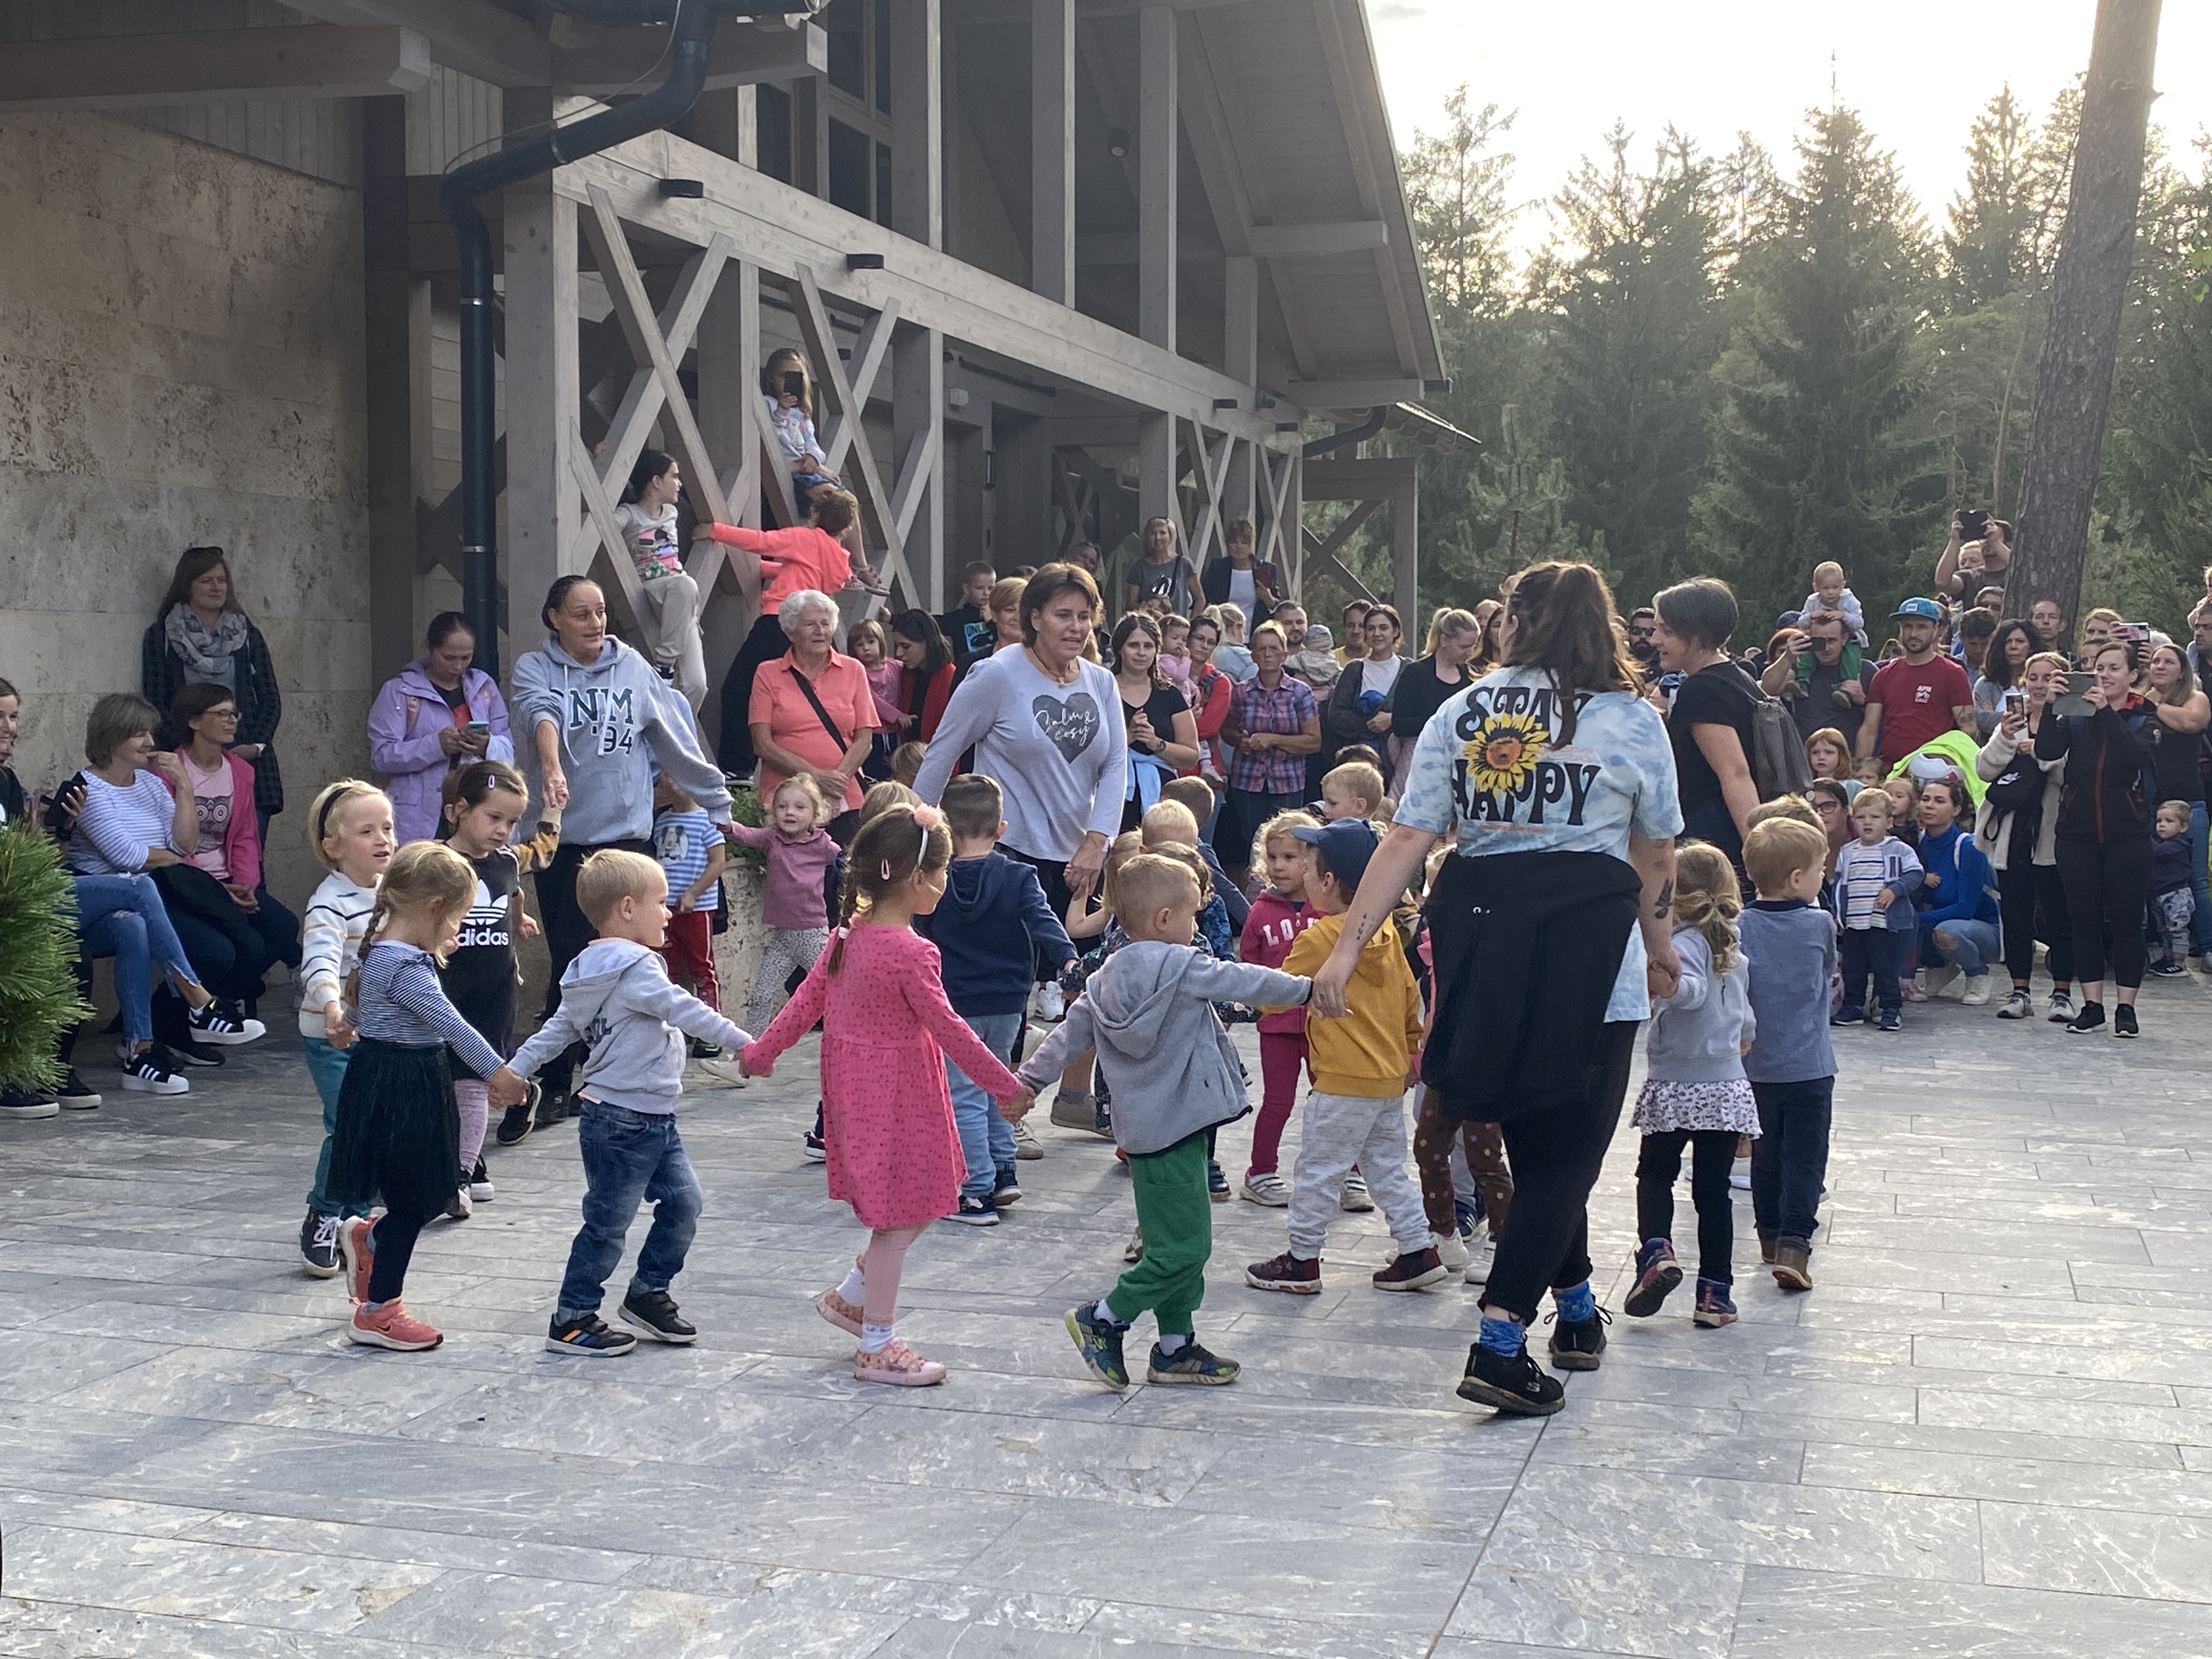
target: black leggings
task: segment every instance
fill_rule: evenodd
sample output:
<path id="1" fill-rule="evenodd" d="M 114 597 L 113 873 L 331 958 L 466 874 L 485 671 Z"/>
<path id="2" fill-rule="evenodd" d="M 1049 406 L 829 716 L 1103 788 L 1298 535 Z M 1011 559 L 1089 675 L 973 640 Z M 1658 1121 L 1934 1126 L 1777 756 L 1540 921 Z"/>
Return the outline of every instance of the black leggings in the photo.
<path id="1" fill-rule="evenodd" d="M 560 1006 L 562 975 L 594 937 L 594 927 L 575 902 L 575 883 L 581 864 L 603 846 L 562 843 L 546 867 L 534 877 L 550 967 L 543 1015 L 547 1018 Z M 545 1066 L 543 1075 L 548 1093 L 565 1093 L 575 1066 L 584 1055 L 583 1045 L 573 1045 Z M 653 848 L 649 840 L 625 840 L 603 845 L 650 856 Z"/>
<path id="2" fill-rule="evenodd" d="M 416 1240 L 431 1217 L 388 1211 L 374 1223 L 373 1236 L 374 1255 L 366 1296 L 368 1302 L 385 1303 L 400 1297 Z"/>
<path id="3" fill-rule="evenodd" d="M 2152 853 L 2148 836 L 2138 833 L 2104 842 L 2059 839 L 2056 843 L 2057 865 L 2069 911 L 2075 968 L 2083 984 L 2100 984 L 2106 976 L 2106 938 L 2109 932 L 2112 975 L 2122 990 L 2140 988 L 2144 975 L 2146 956 L 2143 920 Z"/>
<path id="4" fill-rule="evenodd" d="M 2031 979 L 2034 943 L 2039 937 L 2048 946 L 2048 963 L 2056 989 L 2069 986 L 2074 978 L 2072 932 L 2063 884 L 2056 866 L 2010 866 L 1997 872 L 2003 948 L 2007 970 L 2016 984 L 2025 986 Z"/>
<path id="5" fill-rule="evenodd" d="M 999 849 L 1017 861 L 1029 866 L 1036 873 L 1047 903 L 1055 917 L 1064 919 L 1073 898 L 1066 877 L 1066 862 L 1037 858 L 1003 845 Z M 1033 982 L 1042 984 L 1056 981 L 1063 963 L 1048 960 L 1045 947 L 1039 945 L 1034 948 Z"/>
<path id="6" fill-rule="evenodd" d="M 753 772 L 757 759 L 750 733 L 750 702 L 757 668 L 787 653 L 791 642 L 782 628 L 776 611 L 768 610 L 761 614 L 732 661 L 720 693 L 721 723 L 717 750 L 717 761 L 724 773 L 742 777 Z"/>
<path id="7" fill-rule="evenodd" d="M 1738 1136 L 1735 1132 L 1721 1130 L 1679 1130 L 1645 1134 L 1637 1167 L 1637 1195 L 1639 1243 L 1671 1238 L 1674 1217 L 1674 1189 L 1686 1148 L 1693 1151 L 1692 1185 L 1698 1224 L 1699 1255 L 1698 1278 L 1732 1285 L 1733 1208 L 1730 1179 Z"/>
<path id="8" fill-rule="evenodd" d="M 1526 1324 L 1534 1324 L 1544 1290 L 1571 1287 L 1588 1280 L 1592 1271 L 1588 1248 L 1587 1198 L 1597 1181 L 1624 1103 L 1639 1021 L 1613 1021 L 1601 1025 L 1596 1044 L 1597 1080 L 1588 1096 L 1504 1121 L 1501 1127 L 1514 1184 L 1514 1200 L 1502 1231 L 1483 1304 L 1507 1310 Z"/>

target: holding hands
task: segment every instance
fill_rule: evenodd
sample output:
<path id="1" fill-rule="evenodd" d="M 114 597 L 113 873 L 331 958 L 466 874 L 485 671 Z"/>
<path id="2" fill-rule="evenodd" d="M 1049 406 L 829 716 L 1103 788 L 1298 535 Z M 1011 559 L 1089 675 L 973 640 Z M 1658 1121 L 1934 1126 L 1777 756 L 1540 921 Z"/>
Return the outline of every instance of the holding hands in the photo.
<path id="1" fill-rule="evenodd" d="M 489 1104 L 495 1109 L 502 1109 L 524 1103 L 528 1098 L 529 1086 L 526 1081 L 509 1066 L 501 1066 L 486 1079 Z"/>

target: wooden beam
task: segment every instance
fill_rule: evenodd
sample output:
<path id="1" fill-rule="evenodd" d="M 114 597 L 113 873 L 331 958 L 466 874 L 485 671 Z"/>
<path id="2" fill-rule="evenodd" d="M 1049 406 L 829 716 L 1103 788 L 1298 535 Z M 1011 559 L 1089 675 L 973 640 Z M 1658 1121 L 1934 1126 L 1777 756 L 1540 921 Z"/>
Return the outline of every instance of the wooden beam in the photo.
<path id="1" fill-rule="evenodd" d="M 839 472 L 855 435 L 893 336 L 899 313 L 898 301 L 894 298 L 865 325 L 854 343 L 848 374 L 854 399 L 854 413 L 841 410 L 830 418 L 823 444 L 823 458 L 830 471 Z"/>
<path id="2" fill-rule="evenodd" d="M 890 10 L 892 168 L 890 223 L 898 234 L 937 250 L 944 246 L 944 93 L 940 0 L 900 0 Z"/>
<path id="3" fill-rule="evenodd" d="M 510 601 L 508 635 L 518 644 L 538 638 L 537 606 L 554 580 L 577 568 L 568 562 L 576 520 L 576 493 L 569 476 L 569 434 L 580 404 L 576 206 L 547 179 L 526 181 L 507 191 L 504 222 L 506 342 L 503 397 L 507 419 L 507 481 L 504 526 Z M 545 101 L 519 94 L 504 100 L 509 130 L 519 130 L 545 113 Z"/>
<path id="4" fill-rule="evenodd" d="M 1031 50 L 1031 188 L 1030 216 L 1031 289 L 1057 303 L 1073 308 L 1076 296 L 1075 166 L 1075 0 L 1030 0 Z"/>
<path id="5" fill-rule="evenodd" d="M 327 22 L 351 27 L 382 24 L 413 29 L 427 38 L 435 63 L 503 88 L 543 88 L 552 82 L 553 51 L 548 41 L 521 18 L 488 0 L 295 0 L 292 8 Z"/>
<path id="6" fill-rule="evenodd" d="M 750 27 L 729 19 L 717 30 L 709 47 L 706 92 L 728 90 L 766 82 L 790 81 L 827 73 L 826 32 L 811 23 L 797 29 Z M 662 79 L 670 37 L 665 28 L 608 29 L 605 40 L 588 46 L 555 49 L 552 71 L 562 89 L 600 98 L 642 90 Z"/>
<path id="7" fill-rule="evenodd" d="M 703 439 L 717 458 L 730 463 L 720 475 L 724 498 L 737 523 L 758 527 L 762 449 L 750 410 L 762 403 L 755 374 L 760 361 L 758 276 L 755 265 L 733 260 L 725 265 L 699 322 L 697 334 L 698 419 Z M 735 556 L 719 543 L 693 543 L 686 565 L 700 589 L 703 605 L 720 584 L 746 606 L 745 627 L 757 606 L 759 563 L 754 556 Z"/>
<path id="8" fill-rule="evenodd" d="M 1180 122 L 1177 101 L 1177 15 L 1164 6 L 1154 4 L 1139 14 L 1139 209 L 1140 246 L 1139 289 L 1139 337 L 1170 352 L 1177 345 Z"/>
<path id="9" fill-rule="evenodd" d="M 945 398 L 943 337 L 933 330 L 909 327 L 898 329 L 893 348 L 893 442 L 904 461 L 890 503 L 899 544 L 908 562 L 910 602 L 933 611 L 948 599 L 945 549 L 946 501 L 944 432 Z"/>
<path id="10" fill-rule="evenodd" d="M 428 83 L 435 65 L 426 38 L 412 30 L 390 26 L 354 29 L 313 25 L 48 40 L 0 46 L 0 110 L 116 109 L 232 99 L 369 97 L 414 92 Z"/>
<path id="11" fill-rule="evenodd" d="M 1387 222 L 1377 218 L 1285 225 L 1255 225 L 1248 230 L 1247 238 L 1251 253 L 1271 260 L 1321 257 L 1388 247 L 1390 240 Z"/>
<path id="12" fill-rule="evenodd" d="M 1402 491 L 1419 489 L 1419 458 L 1408 456 L 1379 456 L 1357 459 L 1316 459 L 1306 461 L 1304 471 L 1304 497 L 1308 501 L 1334 501 L 1391 498 Z"/>
<path id="13" fill-rule="evenodd" d="M 885 552 L 885 578 L 902 581 L 908 595 L 920 592 L 904 562 L 903 541 L 891 509 L 892 497 L 878 467 L 843 362 L 840 358 L 820 286 L 812 269 L 802 264 L 786 284 L 811 364 L 814 364 L 818 381 L 828 387 L 838 410 L 853 416 L 852 460 L 859 478 L 846 480 L 860 503 L 864 538 L 871 530 Z"/>
<path id="14" fill-rule="evenodd" d="M 1293 380 L 1281 389 L 1288 400 L 1306 410 L 1367 409 L 1376 405 L 1416 400 L 1425 394 L 1428 383 L 1419 378 L 1378 379 L 1365 380 Z"/>

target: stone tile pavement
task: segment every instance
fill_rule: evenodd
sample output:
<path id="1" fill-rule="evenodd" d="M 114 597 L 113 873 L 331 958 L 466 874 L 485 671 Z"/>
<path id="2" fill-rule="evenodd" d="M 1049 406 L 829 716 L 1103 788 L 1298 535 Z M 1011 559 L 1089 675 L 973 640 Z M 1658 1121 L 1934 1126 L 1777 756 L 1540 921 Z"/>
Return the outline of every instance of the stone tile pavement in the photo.
<path id="1" fill-rule="evenodd" d="M 1346 1218 L 1316 1298 L 1250 1292 L 1237 1269 L 1281 1247 L 1281 1213 L 1224 1206 L 1202 1334 L 1248 1368 L 1234 1389 L 1102 1391 L 1085 1377 L 1056 1316 L 1110 1284 L 1131 1215 L 1106 1146 L 1046 1128 L 1048 1158 L 1021 1166 L 1028 1197 L 996 1231 L 939 1227 L 912 1255 L 903 1329 L 954 1371 L 945 1388 L 906 1393 L 854 1384 L 843 1340 L 808 1309 L 857 1238 L 798 1144 L 812 1100 L 806 1054 L 741 1091 L 696 1068 L 685 1131 L 711 1202 L 680 1296 L 703 1342 L 598 1364 L 539 1348 L 581 1184 L 568 1127 L 493 1158 L 497 1200 L 425 1236 L 409 1299 L 449 1333 L 434 1355 L 375 1354 L 343 1341 L 340 1289 L 300 1274 L 294 1244 L 317 1114 L 293 1041 L 279 1033 L 173 1102 L 116 1092 L 98 1113 L 0 1128 L 0 1656 L 388 1659 L 453 1655 L 1303 1656 L 1531 1659 L 1567 1652 L 1745 1659 L 2212 1655 L 2212 1155 L 2206 989 L 2195 981 L 2146 990 L 2143 1039 L 2131 1045 L 1931 1003 L 1897 1036 L 1847 1033 L 1820 1288 L 1793 1300 L 1743 1268 L 1736 1328 L 1695 1331 L 1682 1293 L 1657 1321 L 1617 1322 L 1603 1370 L 1570 1379 L 1568 1410 L 1542 1423 L 1493 1420 L 1450 1393 L 1475 1321 L 1471 1288 L 1386 1298 L 1364 1282 L 1388 1244 L 1378 1217 Z M 1624 1131 L 1598 1195 L 1607 1301 L 1624 1291 L 1634 1139 Z M 1233 1168 L 1249 1130 L 1224 1133 Z"/>

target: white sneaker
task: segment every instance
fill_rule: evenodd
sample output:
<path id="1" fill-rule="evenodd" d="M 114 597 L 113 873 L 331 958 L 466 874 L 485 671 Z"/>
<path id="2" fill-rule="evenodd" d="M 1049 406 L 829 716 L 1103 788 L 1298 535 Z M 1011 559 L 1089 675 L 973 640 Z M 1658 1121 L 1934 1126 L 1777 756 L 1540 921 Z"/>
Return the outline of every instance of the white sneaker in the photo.
<path id="1" fill-rule="evenodd" d="M 1289 1186 L 1276 1171 L 1267 1171 L 1247 1176 L 1241 1184 L 1241 1195 L 1249 1201 L 1266 1207 L 1285 1207 L 1290 1203 L 1291 1193 Z"/>
<path id="2" fill-rule="evenodd" d="M 1495 1255 L 1495 1241 L 1486 1231 L 1478 1234 L 1468 1245 L 1468 1258 L 1462 1273 L 1463 1282 L 1473 1285 L 1482 1285 L 1486 1283 Z"/>
<path id="3" fill-rule="evenodd" d="M 122 1066 L 122 1080 L 125 1091 L 168 1095 L 190 1093 L 191 1085 L 185 1078 L 164 1067 L 154 1057 L 151 1048 L 135 1053 L 125 1060 Z"/>
<path id="4" fill-rule="evenodd" d="M 1986 972 L 1979 975 L 1969 977 L 1961 1000 L 1964 1006 L 1977 1007 L 1984 1006 L 1990 1001 L 1991 994 L 1992 975 Z"/>
<path id="5" fill-rule="evenodd" d="M 457 1187 L 455 1199 L 445 1210 L 444 1214 L 449 1219 L 459 1221 L 469 1219 L 472 1214 L 472 1205 L 469 1184 L 465 1181 Z"/>
<path id="6" fill-rule="evenodd" d="M 1346 1176 L 1340 1193 L 1340 1209 L 1346 1212 L 1364 1212 L 1374 1211 L 1375 1207 L 1368 1186 L 1363 1176 L 1355 1173 Z"/>
<path id="7" fill-rule="evenodd" d="M 1031 1161 L 1042 1158 L 1045 1155 L 1044 1149 L 1025 1119 L 1013 1122 L 1012 1134 L 1017 1160 Z"/>
<path id="8" fill-rule="evenodd" d="M 1036 996 L 1036 1015 L 1042 1023 L 1060 1022 L 1065 1017 L 1065 998 L 1057 983 L 1048 982 L 1040 988 Z"/>
<path id="9" fill-rule="evenodd" d="M 1470 1254 L 1466 1244 L 1455 1233 L 1431 1235 L 1431 1243 L 1443 1266 L 1449 1271 L 1459 1272 L 1466 1268 L 1470 1260 Z"/>
<path id="10" fill-rule="evenodd" d="M 2069 1024 L 2075 1016 L 2075 1006 L 2069 993 L 2056 992 L 2049 999 L 2047 1019 L 2051 1023 Z"/>
<path id="11" fill-rule="evenodd" d="M 479 1158 L 476 1160 L 466 1190 L 472 1203 L 490 1202 L 494 1198 L 495 1190 L 483 1159 Z"/>
<path id="12" fill-rule="evenodd" d="M 1134 1226 L 1125 1246 L 1123 1255 L 1125 1262 L 1134 1263 L 1141 1260 L 1145 1249 L 1141 1225 Z"/>

